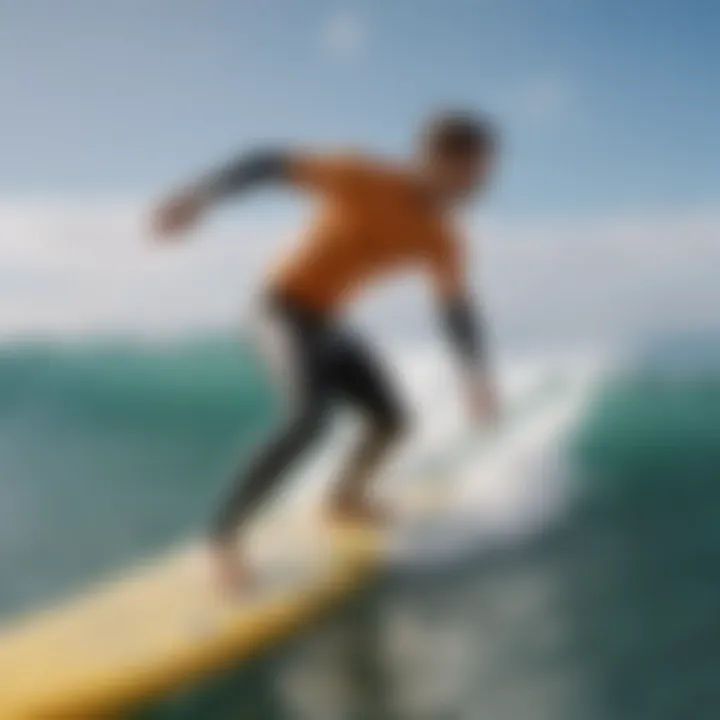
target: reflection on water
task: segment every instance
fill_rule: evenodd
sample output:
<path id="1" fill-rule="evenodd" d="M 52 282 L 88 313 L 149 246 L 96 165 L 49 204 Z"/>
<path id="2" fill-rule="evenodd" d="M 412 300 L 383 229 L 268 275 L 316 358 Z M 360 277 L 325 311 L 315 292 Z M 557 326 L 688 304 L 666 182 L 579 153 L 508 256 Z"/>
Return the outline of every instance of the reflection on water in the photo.
<path id="1" fill-rule="evenodd" d="M 554 564 L 537 557 L 514 562 L 491 564 L 468 575 L 415 578 L 385 589 L 374 601 L 362 603 L 289 652 L 280 663 L 278 686 L 288 717 L 341 719 L 384 718 L 388 720 L 490 717 L 494 720 L 555 720 L 588 716 L 578 714 L 585 684 L 581 664 L 573 661 L 575 639 L 562 576 L 558 577 Z"/>

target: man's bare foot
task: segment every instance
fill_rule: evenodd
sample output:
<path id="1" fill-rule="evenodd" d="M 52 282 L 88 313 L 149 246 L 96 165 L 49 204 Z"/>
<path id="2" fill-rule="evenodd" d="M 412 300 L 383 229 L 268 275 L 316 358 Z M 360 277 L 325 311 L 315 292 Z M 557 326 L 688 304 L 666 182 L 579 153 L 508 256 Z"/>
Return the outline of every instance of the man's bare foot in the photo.
<path id="1" fill-rule="evenodd" d="M 232 546 L 212 542 L 208 547 L 208 561 L 212 582 L 222 594 L 232 594 L 248 587 L 252 582 L 252 575 L 249 567 L 245 561 Z"/>
<path id="2" fill-rule="evenodd" d="M 359 524 L 367 524 L 379 526 L 386 526 L 391 520 L 391 514 L 384 508 L 366 499 L 343 498 L 337 497 L 330 500 L 327 505 L 327 513 L 333 521 L 344 523 Z"/>

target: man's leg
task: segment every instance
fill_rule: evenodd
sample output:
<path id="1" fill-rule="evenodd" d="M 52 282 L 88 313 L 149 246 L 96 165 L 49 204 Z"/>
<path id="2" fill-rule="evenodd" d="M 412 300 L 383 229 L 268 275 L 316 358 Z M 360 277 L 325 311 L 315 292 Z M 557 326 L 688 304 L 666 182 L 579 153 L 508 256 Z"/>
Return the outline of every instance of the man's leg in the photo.
<path id="1" fill-rule="evenodd" d="M 405 416 L 392 384 L 386 376 L 384 370 L 373 356 L 368 347 L 355 338 L 347 338 L 333 365 L 332 381 L 338 392 L 363 411 L 367 419 L 367 425 L 357 447 L 349 457 L 332 494 L 331 512 L 341 517 L 363 520 L 378 520 L 378 512 L 368 500 L 369 485 L 379 467 L 402 436 L 406 425 Z"/>
<path id="2" fill-rule="evenodd" d="M 298 415 L 289 422 L 268 442 L 262 446 L 254 459 L 247 468 L 238 473 L 228 496 L 222 504 L 211 527 L 212 538 L 217 542 L 229 541 L 242 524 L 276 485 L 284 472 L 304 453 L 317 437 L 322 426 L 324 413 L 320 404 L 314 402 L 308 404 Z"/>
<path id="3" fill-rule="evenodd" d="M 227 496 L 212 521 L 209 531 L 209 540 L 223 585 L 232 585 L 240 582 L 244 573 L 234 551 L 236 535 L 248 518 L 275 488 L 285 472 L 310 446 L 317 437 L 323 425 L 329 397 L 329 390 L 325 377 L 322 334 L 316 327 L 287 313 L 274 310 L 261 316 L 259 346 L 267 354 L 270 365 L 282 372 L 288 403 L 292 408 L 291 417 L 269 441 L 263 444 L 250 464 L 238 473 Z"/>
<path id="4" fill-rule="evenodd" d="M 236 552 L 235 538 L 238 531 L 251 514 L 277 484 L 285 470 L 305 451 L 316 437 L 321 426 L 321 414 L 319 410 L 308 409 L 285 426 L 276 436 L 263 446 L 250 466 L 238 474 L 227 497 L 221 505 L 210 527 L 209 540 L 210 557 L 216 582 L 224 593 L 247 584 L 249 572 L 241 553 Z"/>

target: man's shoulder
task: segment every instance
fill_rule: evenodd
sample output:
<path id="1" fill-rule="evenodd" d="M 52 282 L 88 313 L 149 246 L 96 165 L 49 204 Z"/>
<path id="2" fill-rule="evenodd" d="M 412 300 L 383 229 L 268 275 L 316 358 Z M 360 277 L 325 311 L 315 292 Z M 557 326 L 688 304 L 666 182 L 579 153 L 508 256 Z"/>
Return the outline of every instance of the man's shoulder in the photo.
<path id="1" fill-rule="evenodd" d="M 347 147 L 331 151 L 326 154 L 326 158 L 334 164 L 369 180 L 386 181 L 409 186 L 414 183 L 414 176 L 408 166 L 399 160 L 351 147 Z"/>

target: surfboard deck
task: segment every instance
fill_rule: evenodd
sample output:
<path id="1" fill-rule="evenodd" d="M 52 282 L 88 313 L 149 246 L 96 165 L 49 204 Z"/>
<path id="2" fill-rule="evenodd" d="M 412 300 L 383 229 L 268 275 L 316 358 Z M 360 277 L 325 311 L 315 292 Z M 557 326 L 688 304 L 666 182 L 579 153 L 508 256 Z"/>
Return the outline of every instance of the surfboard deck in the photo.
<path id="1" fill-rule="evenodd" d="M 327 608 L 368 581 L 380 566 L 382 534 L 368 528 L 322 524 L 314 536 L 285 527 L 274 534 L 275 544 L 258 565 L 258 576 L 249 589 L 232 596 L 222 596 L 204 574 L 200 545 L 190 545 L 144 565 L 132 573 L 91 588 L 75 600 L 20 621 L 0 633 L 0 716 L 3 720 L 112 717 L 126 709 L 159 696 L 259 652 L 298 629 Z"/>

